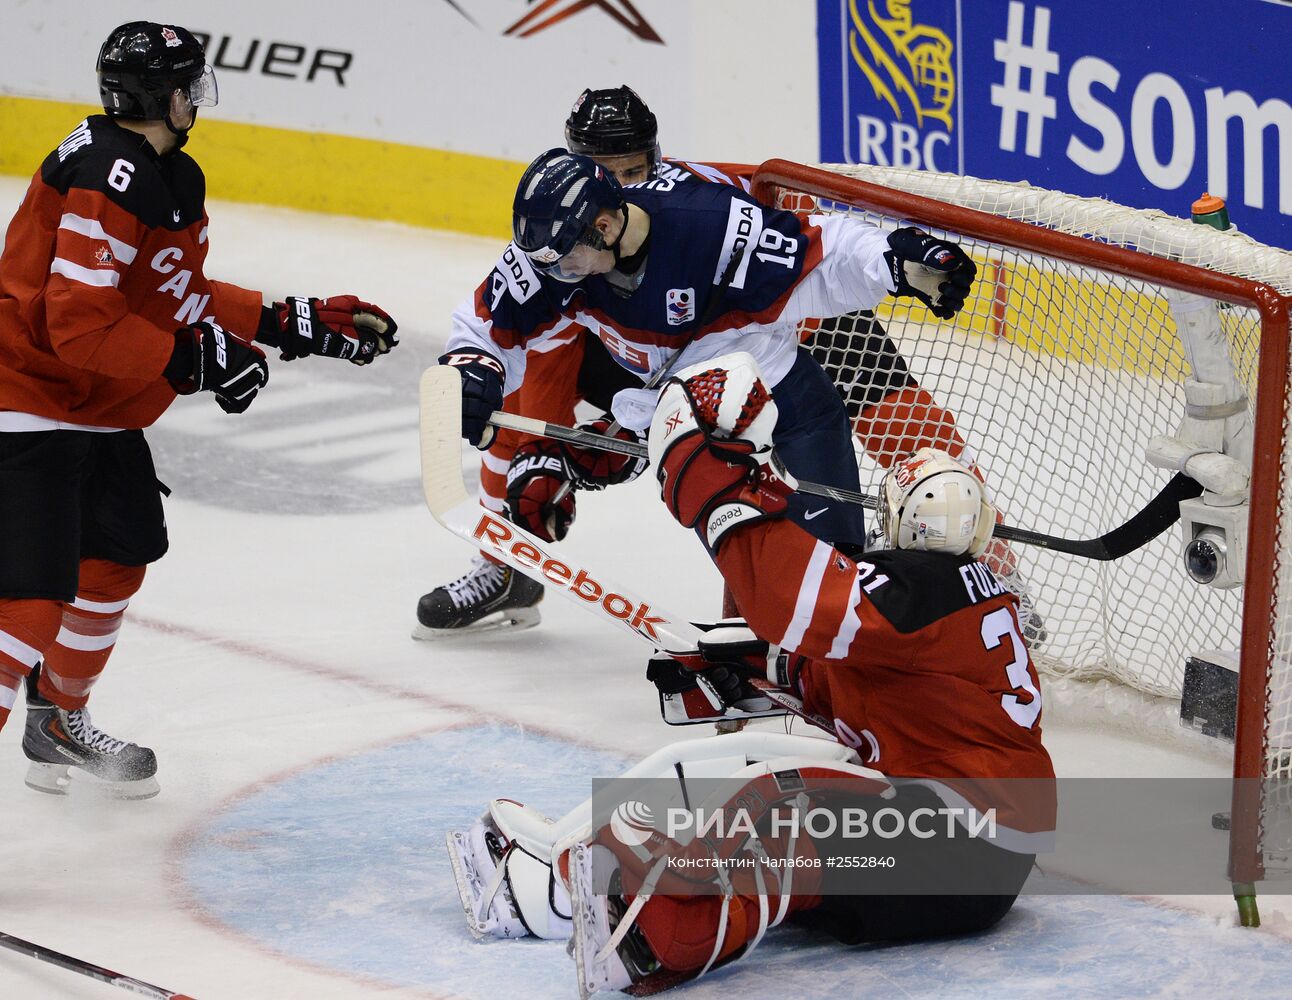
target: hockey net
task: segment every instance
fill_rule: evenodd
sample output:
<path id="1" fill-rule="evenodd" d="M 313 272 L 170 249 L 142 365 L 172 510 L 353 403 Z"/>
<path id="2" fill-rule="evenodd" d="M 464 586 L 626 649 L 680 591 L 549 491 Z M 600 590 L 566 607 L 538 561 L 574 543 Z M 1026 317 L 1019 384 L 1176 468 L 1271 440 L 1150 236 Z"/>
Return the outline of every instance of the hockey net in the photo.
<path id="1" fill-rule="evenodd" d="M 938 403 L 939 410 L 907 409 L 911 424 L 864 425 L 869 453 L 886 431 L 898 449 L 912 433 L 965 442 L 1008 523 L 1070 538 L 1093 538 L 1120 526 L 1158 494 L 1172 474 L 1147 464 L 1144 447 L 1153 435 L 1172 435 L 1186 410 L 1183 385 L 1191 370 L 1174 318 L 1183 310 L 1205 308 L 1218 314 L 1234 376 L 1245 390 L 1256 439 L 1246 585 L 1225 591 L 1194 584 L 1183 571 L 1181 530 L 1173 528 L 1130 556 L 1100 563 L 1031 547 L 1011 546 L 1016 568 L 1044 622 L 1044 642 L 1032 642 L 1034 662 L 1050 677 L 1111 680 L 1106 689 L 1126 688 L 1178 702 L 1187 656 L 1218 650 L 1243 654 L 1237 773 L 1289 782 L 1292 766 L 1281 748 L 1292 746 L 1292 542 L 1286 474 L 1292 465 L 1288 427 L 1287 296 L 1292 295 L 1292 254 L 1182 219 L 1018 184 L 891 168 L 848 166 L 809 167 L 769 160 L 755 177 L 755 194 L 796 211 L 845 212 L 887 229 L 913 224 L 954 239 L 979 266 L 974 293 L 953 322 L 938 322 L 916 300 L 888 298 L 875 312 L 917 383 Z M 834 323 L 824 364 L 865 421 L 865 402 L 874 400 L 874 332 L 861 316 Z M 859 447 L 863 490 L 874 494 L 884 470 Z"/>

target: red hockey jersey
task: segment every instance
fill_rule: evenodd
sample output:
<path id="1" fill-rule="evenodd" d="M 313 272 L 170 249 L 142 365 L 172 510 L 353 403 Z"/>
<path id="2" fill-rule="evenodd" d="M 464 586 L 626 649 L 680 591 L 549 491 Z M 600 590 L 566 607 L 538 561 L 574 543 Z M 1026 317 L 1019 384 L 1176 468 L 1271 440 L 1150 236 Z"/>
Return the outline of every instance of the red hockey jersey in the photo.
<path id="1" fill-rule="evenodd" d="M 798 673 L 797 684 L 807 712 L 823 717 L 841 741 L 855 748 L 865 763 L 894 778 L 928 782 L 950 803 L 966 798 L 980 809 L 994 807 L 1005 831 L 1001 845 L 1019 851 L 1046 850 L 1055 823 L 1054 771 L 1041 739 L 1041 690 L 1016 618 L 1017 599 L 1002 587 L 985 564 L 968 557 L 895 550 L 870 553 L 855 562 L 788 521 L 769 521 L 731 533 L 716 558 L 741 610 L 757 634 L 807 658 Z M 775 567 L 776 587 L 761 582 L 769 567 Z"/>
<path id="2" fill-rule="evenodd" d="M 106 116 L 96 115 L 84 120 L 42 164 L 8 230 L 0 263 L 0 409 L 83 426 L 126 429 L 147 427 L 167 408 L 176 395 L 161 374 L 173 351 L 175 329 L 195 322 L 214 320 L 249 342 L 256 333 L 262 304 L 260 293 L 207 279 L 202 271 L 208 248 L 204 176 L 195 161 L 181 150 L 160 157 L 143 137 L 119 126 Z"/>

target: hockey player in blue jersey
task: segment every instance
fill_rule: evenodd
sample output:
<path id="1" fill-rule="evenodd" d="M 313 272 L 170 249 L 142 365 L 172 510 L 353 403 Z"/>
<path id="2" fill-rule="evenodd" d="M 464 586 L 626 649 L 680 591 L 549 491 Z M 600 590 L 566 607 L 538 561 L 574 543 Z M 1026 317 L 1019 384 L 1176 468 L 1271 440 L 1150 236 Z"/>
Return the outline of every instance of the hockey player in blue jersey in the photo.
<path id="1" fill-rule="evenodd" d="M 754 355 L 773 390 L 780 414 L 773 436 L 779 454 L 794 476 L 856 491 L 860 487 L 847 414 L 831 380 L 807 351 L 799 350 L 798 321 L 872 308 L 887 294 L 916 296 L 941 318 L 949 318 L 964 304 L 976 267 L 958 247 L 910 227 L 889 233 L 847 216 L 814 216 L 807 219 L 763 206 L 733 186 L 677 183 L 664 178 L 624 189 L 591 159 L 557 148 L 538 156 L 522 176 L 513 205 L 513 241 L 473 297 L 457 309 L 443 362 L 457 367 L 463 379 L 463 436 L 474 445 L 486 447 L 493 434 L 487 418 L 525 378 L 525 352 L 577 322 L 595 333 L 620 365 L 642 378 L 643 388 L 622 390 L 614 397 L 613 416 L 630 432 L 646 429 L 654 412 L 656 392 L 645 386 L 662 374 L 741 349 Z M 817 538 L 845 546 L 865 545 L 864 519 L 859 507 L 795 493 L 789 516 Z M 606 467 L 604 454 L 588 461 Z"/>

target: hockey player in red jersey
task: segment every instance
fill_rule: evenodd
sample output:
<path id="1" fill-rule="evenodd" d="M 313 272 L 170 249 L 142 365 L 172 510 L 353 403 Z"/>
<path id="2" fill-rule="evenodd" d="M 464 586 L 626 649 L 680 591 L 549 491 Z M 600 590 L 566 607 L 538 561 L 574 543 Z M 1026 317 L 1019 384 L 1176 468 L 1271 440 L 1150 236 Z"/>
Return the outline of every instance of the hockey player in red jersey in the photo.
<path id="1" fill-rule="evenodd" d="M 144 579 L 146 565 L 163 556 L 168 546 L 159 485 L 144 433 L 179 394 L 209 391 L 226 414 L 246 411 L 269 378 L 263 344 L 289 360 L 315 354 L 365 365 L 397 345 L 396 324 L 383 310 L 349 295 L 322 299 L 299 297 L 264 307 L 260 293 L 207 278 L 202 270 L 208 249 L 204 175 L 183 148 L 200 108 L 217 104 L 216 82 L 199 41 L 182 27 L 139 21 L 115 28 L 100 49 L 97 69 L 104 114 L 88 117 L 43 161 L 9 227 L 0 264 L 0 726 L 7 719 L 24 678 L 28 692 L 24 752 L 33 762 L 26 782 L 41 791 L 64 792 L 69 764 L 106 781 L 123 797 L 156 795 L 154 752 L 110 736 L 93 726 L 84 705 L 115 644 L 126 607 Z"/>
<path id="2" fill-rule="evenodd" d="M 884 842 L 883 852 L 909 868 L 903 890 L 836 893 L 828 870 L 786 865 L 761 883 L 720 893 L 678 892 L 675 884 L 636 894 L 624 873 L 643 874 L 642 848 L 594 826 L 591 802 L 554 821 L 511 800 L 495 800 L 471 830 L 449 836 L 450 854 L 471 927 L 480 936 L 572 937 L 582 995 L 611 988 L 648 996 L 749 954 L 772 927 L 788 920 L 822 931 L 845 943 L 909 941 L 986 930 L 1008 913 L 1037 853 L 1052 848 L 1056 809 L 1053 767 L 1041 740 L 1041 690 L 1018 625 L 1017 602 L 980 559 L 996 519 L 979 480 L 944 452 L 926 449 L 896 464 L 884 480 L 879 523 L 889 548 L 852 557 L 811 536 L 784 516 L 795 484 L 770 446 L 777 409 L 754 360 L 737 354 L 683 370 L 664 390 L 650 430 L 650 450 L 664 502 L 677 521 L 699 533 L 750 618 L 713 629 L 695 652 L 658 655 L 650 664 L 653 680 L 671 693 L 703 677 L 709 690 L 735 705 L 754 683 L 774 685 L 779 699 L 830 735 L 822 739 L 753 731 L 668 746 L 628 771 L 623 778 L 677 781 L 682 800 L 697 795 L 696 777 L 732 779 L 725 800 L 766 805 L 788 789 L 797 795 L 836 780 L 902 817 L 909 833 Z M 995 817 L 995 830 L 969 833 L 963 819 L 925 837 L 915 814 L 931 808 Z M 763 829 L 743 849 L 752 858 L 785 857 L 786 841 Z M 666 839 L 646 841 L 652 863 L 684 846 Z M 798 858 L 821 857 L 837 844 L 799 845 Z M 606 892 L 593 872 L 622 871 Z"/>

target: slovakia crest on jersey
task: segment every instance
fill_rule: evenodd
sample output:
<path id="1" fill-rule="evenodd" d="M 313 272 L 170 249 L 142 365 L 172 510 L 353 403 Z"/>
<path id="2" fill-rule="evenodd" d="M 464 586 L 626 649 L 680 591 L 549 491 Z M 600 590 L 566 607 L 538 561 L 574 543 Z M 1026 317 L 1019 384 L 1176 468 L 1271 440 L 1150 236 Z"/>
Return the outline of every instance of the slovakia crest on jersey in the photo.
<path id="1" fill-rule="evenodd" d="M 680 325 L 692 321 L 695 317 L 695 293 L 694 288 L 677 288 L 666 291 L 666 314 L 668 324 L 674 326 Z"/>

